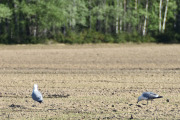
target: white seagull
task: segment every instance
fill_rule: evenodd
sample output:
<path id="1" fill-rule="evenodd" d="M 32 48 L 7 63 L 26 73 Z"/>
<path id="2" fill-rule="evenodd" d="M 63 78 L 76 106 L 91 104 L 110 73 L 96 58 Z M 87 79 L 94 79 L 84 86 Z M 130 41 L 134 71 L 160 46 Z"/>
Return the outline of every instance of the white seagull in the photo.
<path id="1" fill-rule="evenodd" d="M 38 102 L 41 103 L 43 102 L 43 98 L 41 93 L 40 92 L 39 90 L 38 92 L 38 85 L 36 84 L 34 84 L 34 86 L 32 94 L 32 98 L 33 100 Z"/>
<path id="2" fill-rule="evenodd" d="M 139 101 L 146 100 L 147 100 L 147 104 L 148 104 L 148 100 L 151 100 L 151 103 L 153 99 L 162 98 L 164 97 L 162 96 L 160 96 L 152 92 L 143 92 L 141 96 L 138 97 L 138 99 L 137 104 Z"/>

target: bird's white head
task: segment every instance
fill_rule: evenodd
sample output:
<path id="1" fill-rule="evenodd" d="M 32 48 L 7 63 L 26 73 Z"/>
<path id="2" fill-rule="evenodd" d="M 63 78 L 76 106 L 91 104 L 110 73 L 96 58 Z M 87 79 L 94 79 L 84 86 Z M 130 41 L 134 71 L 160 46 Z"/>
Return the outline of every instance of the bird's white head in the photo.
<path id="1" fill-rule="evenodd" d="M 38 90 L 38 85 L 36 84 L 34 84 L 34 86 L 33 90 Z"/>
<path id="2" fill-rule="evenodd" d="M 141 101 L 142 100 L 142 96 L 139 96 L 138 99 L 137 103 Z"/>

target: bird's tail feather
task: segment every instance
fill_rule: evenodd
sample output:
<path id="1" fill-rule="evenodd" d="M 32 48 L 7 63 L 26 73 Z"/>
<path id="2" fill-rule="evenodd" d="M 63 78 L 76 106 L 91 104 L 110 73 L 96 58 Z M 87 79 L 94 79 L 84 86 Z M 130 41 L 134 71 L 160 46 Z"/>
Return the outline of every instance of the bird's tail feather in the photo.
<path id="1" fill-rule="evenodd" d="M 163 96 L 159 96 L 156 98 L 163 98 Z"/>

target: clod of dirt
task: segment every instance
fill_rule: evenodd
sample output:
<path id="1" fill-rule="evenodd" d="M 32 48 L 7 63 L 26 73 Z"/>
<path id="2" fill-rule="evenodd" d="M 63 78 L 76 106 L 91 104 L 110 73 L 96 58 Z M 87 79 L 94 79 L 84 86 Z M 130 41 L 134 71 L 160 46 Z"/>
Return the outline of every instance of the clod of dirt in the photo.
<path id="1" fill-rule="evenodd" d="M 140 105 L 135 105 L 137 106 L 142 108 L 142 106 Z"/>
<path id="2" fill-rule="evenodd" d="M 134 104 L 129 104 L 129 106 L 132 106 Z"/>
<path id="3" fill-rule="evenodd" d="M 151 112 L 151 111 L 147 109 L 146 112 Z"/>
<path id="4" fill-rule="evenodd" d="M 47 109 L 47 111 L 56 111 L 58 109 Z"/>
<path id="5" fill-rule="evenodd" d="M 36 105 L 32 105 L 32 107 L 36 107 Z"/>
<path id="6" fill-rule="evenodd" d="M 130 119 L 133 119 L 132 113 Z"/>
<path id="7" fill-rule="evenodd" d="M 112 110 L 113 112 L 117 112 L 117 110 L 115 109 Z"/>
<path id="8" fill-rule="evenodd" d="M 113 119 L 110 117 L 105 117 L 102 119 Z"/>
<path id="9" fill-rule="evenodd" d="M 169 99 L 166 99 L 166 102 L 169 102 Z"/>
<path id="10" fill-rule="evenodd" d="M 16 108 L 20 108 L 22 106 L 18 105 L 11 104 L 9 107 Z"/>

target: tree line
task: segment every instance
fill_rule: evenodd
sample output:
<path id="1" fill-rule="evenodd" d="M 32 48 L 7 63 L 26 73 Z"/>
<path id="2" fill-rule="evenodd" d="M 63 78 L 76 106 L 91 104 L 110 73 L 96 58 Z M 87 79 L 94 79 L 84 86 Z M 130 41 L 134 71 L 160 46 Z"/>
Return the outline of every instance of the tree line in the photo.
<path id="1" fill-rule="evenodd" d="M 105 43 L 138 42 L 152 42 L 175 43 L 180 43 L 180 0 L 0 0 L 0 43 L 7 44 L 12 44 L 45 43 L 50 40 L 51 41 L 62 43 L 99 43 L 103 42 Z"/>

